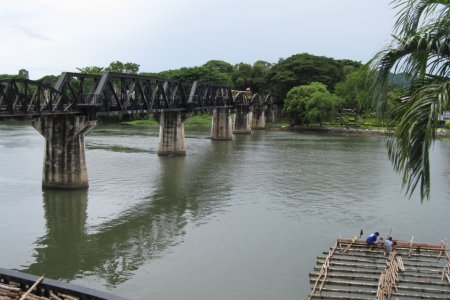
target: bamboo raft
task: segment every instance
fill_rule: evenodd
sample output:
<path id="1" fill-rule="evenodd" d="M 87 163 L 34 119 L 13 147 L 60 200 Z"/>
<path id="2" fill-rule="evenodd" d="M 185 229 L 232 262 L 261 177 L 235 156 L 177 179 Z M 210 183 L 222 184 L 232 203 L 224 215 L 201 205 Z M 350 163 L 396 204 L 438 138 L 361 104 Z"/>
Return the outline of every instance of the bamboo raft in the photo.
<path id="1" fill-rule="evenodd" d="M 375 299 L 379 300 L 390 299 L 450 299 L 450 258 L 444 240 L 439 244 L 419 243 L 411 241 L 397 241 L 394 250 L 389 254 L 385 253 L 383 242 L 379 242 L 374 246 L 367 246 L 365 240 L 356 236 L 352 239 L 343 239 L 339 238 L 329 252 L 324 252 L 323 255 L 317 257 L 317 262 L 314 271 L 310 273 L 311 291 L 308 299 L 347 299 L 356 300 Z"/>
<path id="2" fill-rule="evenodd" d="M 40 277 L 12 270 L 0 268 L 0 300 L 128 300 L 118 296 L 103 292 L 66 283 L 50 279 L 44 279 L 44 275 Z"/>

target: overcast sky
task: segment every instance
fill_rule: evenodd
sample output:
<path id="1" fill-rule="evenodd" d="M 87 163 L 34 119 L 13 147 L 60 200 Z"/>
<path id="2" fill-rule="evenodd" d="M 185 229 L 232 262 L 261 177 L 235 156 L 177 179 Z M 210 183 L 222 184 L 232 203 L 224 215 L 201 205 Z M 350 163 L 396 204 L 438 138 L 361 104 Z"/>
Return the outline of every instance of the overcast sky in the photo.
<path id="1" fill-rule="evenodd" d="M 304 52 L 341 59 L 350 59 L 366 62 L 379 50 L 389 43 L 396 13 L 389 4 L 391 0 L 157 0 L 0 0 L 0 73 L 16 74 L 19 69 L 24 68 L 30 72 L 30 78 L 37 79 L 44 75 L 51 74 L 57 75 L 64 71 L 76 71 L 76 67 L 97 66 L 106 67 L 111 61 L 133 62 L 140 65 L 140 71 L 153 72 L 183 67 L 198 66 L 212 59 L 223 60 L 233 64 L 241 62 L 253 63 L 259 59 L 274 63 L 280 59 Z"/>

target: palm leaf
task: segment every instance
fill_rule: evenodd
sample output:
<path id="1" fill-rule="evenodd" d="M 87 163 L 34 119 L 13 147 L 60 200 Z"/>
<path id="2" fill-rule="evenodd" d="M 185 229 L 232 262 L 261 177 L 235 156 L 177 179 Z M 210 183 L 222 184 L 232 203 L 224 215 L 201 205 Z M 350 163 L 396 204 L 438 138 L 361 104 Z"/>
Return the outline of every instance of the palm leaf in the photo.
<path id="1" fill-rule="evenodd" d="M 406 193 L 411 196 L 420 181 L 420 193 L 422 199 L 429 197 L 430 185 L 429 150 L 434 140 L 438 126 L 439 115 L 447 109 L 449 104 L 450 80 L 443 82 L 424 85 L 413 92 L 409 100 L 399 106 L 395 112 L 395 118 L 398 123 L 396 127 L 395 136 L 388 141 L 388 155 L 394 166 L 394 170 L 403 172 L 403 186 L 406 187 Z"/>
<path id="2" fill-rule="evenodd" d="M 377 109 L 379 117 L 385 115 L 387 84 L 388 76 L 392 71 L 405 73 L 413 80 L 413 84 L 406 98 L 393 113 L 393 123 L 395 127 L 395 136 L 388 141 L 388 155 L 396 170 L 403 173 L 403 185 L 406 189 L 407 194 L 411 195 L 420 183 L 421 198 L 429 197 L 430 187 L 429 150 L 436 135 L 437 124 L 439 115 L 449 107 L 450 65 L 450 0 L 395 0 L 391 3 L 399 10 L 394 30 L 395 36 L 391 45 L 377 54 L 371 61 L 371 68 L 375 74 L 373 82 L 374 97 L 377 102 Z"/>

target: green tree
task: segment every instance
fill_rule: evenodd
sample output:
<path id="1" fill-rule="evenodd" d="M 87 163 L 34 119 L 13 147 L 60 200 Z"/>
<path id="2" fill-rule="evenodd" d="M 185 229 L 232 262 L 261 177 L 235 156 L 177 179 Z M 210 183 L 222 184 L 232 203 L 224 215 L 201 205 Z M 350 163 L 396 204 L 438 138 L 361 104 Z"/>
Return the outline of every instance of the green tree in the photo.
<path id="1" fill-rule="evenodd" d="M 306 112 L 307 122 L 319 122 L 321 127 L 324 121 L 329 121 L 335 118 L 337 114 L 338 108 L 343 100 L 334 94 L 330 94 L 328 91 L 325 93 L 313 93 L 306 103 Z"/>
<path id="2" fill-rule="evenodd" d="M 90 66 L 88 67 L 80 68 L 76 68 L 80 73 L 89 74 L 94 74 L 99 75 L 103 74 L 104 70 L 104 68 L 102 67 L 94 66 Z"/>
<path id="3" fill-rule="evenodd" d="M 128 62 L 124 64 L 124 72 L 126 73 L 133 74 L 137 74 L 139 71 L 140 65 L 135 63 Z"/>
<path id="4" fill-rule="evenodd" d="M 335 89 L 335 93 L 339 96 L 344 99 L 344 105 L 346 108 L 357 109 L 367 109 L 373 107 L 373 100 L 371 87 L 371 83 L 370 79 L 368 75 L 368 65 L 363 65 L 352 72 L 348 74 L 344 80 L 336 84 Z"/>
<path id="5" fill-rule="evenodd" d="M 338 108 L 342 101 L 342 99 L 330 93 L 324 84 L 317 82 L 312 82 L 311 84 L 294 87 L 288 92 L 284 108 L 285 112 L 287 113 L 294 124 L 301 124 L 313 122 L 319 122 L 320 126 L 325 121 L 332 119 L 336 114 Z"/>
<path id="6" fill-rule="evenodd" d="M 140 65 L 133 63 L 130 62 L 124 63 L 120 61 L 112 61 L 109 66 L 104 69 L 105 71 L 112 72 L 120 73 L 137 74 L 139 70 Z"/>
<path id="7" fill-rule="evenodd" d="M 24 69 L 20 69 L 18 72 L 18 77 L 20 78 L 29 79 L 29 74 L 28 70 Z"/>
<path id="8" fill-rule="evenodd" d="M 0 79 L 20 78 L 21 79 L 29 79 L 29 72 L 25 69 L 20 69 L 16 75 L 6 74 L 0 74 Z"/>
<path id="9" fill-rule="evenodd" d="M 225 84 L 231 84 L 231 78 L 226 74 L 222 73 L 215 69 L 208 66 L 204 66 L 197 67 L 183 68 L 172 70 L 163 71 L 158 73 L 140 73 L 146 75 L 158 76 L 168 78 L 180 79 L 189 82 L 197 81 L 208 82 L 220 83 Z"/>
<path id="10" fill-rule="evenodd" d="M 236 65 L 232 74 L 233 88 L 239 90 L 244 90 L 248 88 L 254 92 L 266 92 L 269 90 L 269 86 L 267 83 L 266 78 L 268 74 L 272 67 L 272 64 L 266 61 L 258 60 L 252 65 L 245 63 L 240 63 Z"/>
<path id="11" fill-rule="evenodd" d="M 411 195 L 420 182 L 420 193 L 421 199 L 428 198 L 430 191 L 430 178 L 429 149 L 436 136 L 439 115 L 445 110 L 449 109 L 450 77 L 450 2 L 446 0 L 393 0 L 395 7 L 399 9 L 398 17 L 394 30 L 394 39 L 390 46 L 380 51 L 374 58 L 371 65 L 377 74 L 374 80 L 374 93 L 380 115 L 385 111 L 389 77 L 391 70 L 404 73 L 413 80 L 413 85 L 403 99 L 405 99 L 394 112 L 395 125 L 395 138 L 388 140 L 388 152 L 395 169 L 403 174 L 403 185 L 406 189 L 406 193 Z"/>
<path id="12" fill-rule="evenodd" d="M 234 66 L 229 63 L 224 61 L 218 60 L 211 60 L 209 61 L 202 66 L 207 67 L 217 70 L 221 73 L 227 74 L 231 74 L 234 70 Z"/>
<path id="13" fill-rule="evenodd" d="M 231 78 L 232 78 L 233 85 L 235 89 L 240 90 L 244 90 L 248 88 L 251 88 L 252 78 L 252 65 L 246 63 L 240 62 L 242 63 L 237 64 Z"/>
<path id="14" fill-rule="evenodd" d="M 339 61 L 323 56 L 317 56 L 306 53 L 294 55 L 286 59 L 282 59 L 275 65 L 271 69 L 267 75 L 266 82 L 270 83 L 270 88 L 273 93 L 283 97 L 293 86 L 306 85 L 312 82 L 320 82 L 326 85 L 330 91 L 334 91 L 335 84 L 343 80 L 345 75 L 344 71 L 344 67 L 352 66 L 360 63 L 354 62 L 348 63 L 352 61 L 344 60 Z"/>
<path id="15" fill-rule="evenodd" d="M 51 75 L 47 75 L 43 77 L 38 80 L 48 85 L 52 86 L 56 83 L 59 76 Z"/>

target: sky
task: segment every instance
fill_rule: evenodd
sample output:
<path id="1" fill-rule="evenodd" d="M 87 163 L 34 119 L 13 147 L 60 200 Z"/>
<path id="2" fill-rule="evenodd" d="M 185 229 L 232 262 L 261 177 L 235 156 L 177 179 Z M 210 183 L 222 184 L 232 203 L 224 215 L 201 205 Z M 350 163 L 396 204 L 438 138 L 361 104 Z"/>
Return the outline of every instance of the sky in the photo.
<path id="1" fill-rule="evenodd" d="M 183 0 L 0 0 L 0 74 L 17 74 L 19 69 L 28 69 L 31 79 L 38 79 L 45 75 L 58 75 L 64 71 L 75 71 L 79 68 L 90 66 L 106 67 L 113 61 L 131 62 L 139 64 L 141 72 L 156 72 L 184 67 L 200 66 L 210 60 L 221 60 L 234 64 L 242 62 L 253 64 L 257 59 L 275 63 L 284 58 L 303 52 L 340 59 L 351 59 L 365 63 L 378 51 L 389 44 L 396 13 L 389 0 Z"/>

